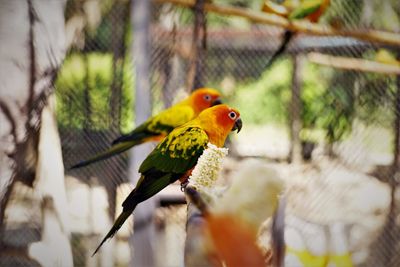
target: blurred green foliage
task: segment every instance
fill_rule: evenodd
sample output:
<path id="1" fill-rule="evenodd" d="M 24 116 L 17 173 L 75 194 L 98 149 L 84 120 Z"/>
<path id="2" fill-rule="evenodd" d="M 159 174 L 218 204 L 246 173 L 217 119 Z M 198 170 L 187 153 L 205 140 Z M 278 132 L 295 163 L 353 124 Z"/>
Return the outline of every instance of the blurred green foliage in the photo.
<path id="1" fill-rule="evenodd" d="M 57 102 L 57 119 L 60 127 L 81 129 L 88 124 L 92 129 L 99 130 L 109 129 L 111 124 L 110 107 L 111 101 L 112 65 L 112 55 L 107 53 L 89 53 L 86 55 L 74 53 L 69 55 L 64 62 L 59 74 L 56 82 Z M 133 127 L 133 118 L 134 96 L 132 88 L 134 82 L 132 70 L 128 63 L 124 67 L 122 93 L 120 106 L 121 118 L 121 131 L 125 132 Z M 86 103 L 85 94 L 86 89 L 88 92 L 88 103 Z M 90 114 L 84 113 L 86 109 Z"/>
<path id="2" fill-rule="evenodd" d="M 350 133 L 354 116 L 355 115 L 354 110 L 355 104 L 354 87 L 355 75 L 351 72 L 336 70 L 330 80 L 329 86 L 322 96 L 321 100 L 325 106 L 318 115 L 317 125 L 326 131 L 326 141 L 329 143 L 333 143 L 341 139 Z"/>
<path id="3" fill-rule="evenodd" d="M 371 124 L 378 121 L 385 127 L 391 127 L 394 120 L 394 107 L 396 90 L 396 84 L 395 77 L 386 76 L 370 73 L 360 78 L 358 82 L 360 93 L 358 100 L 358 104 L 357 115 L 367 124 Z"/>
<path id="4" fill-rule="evenodd" d="M 393 108 L 395 89 L 395 78 L 380 74 L 369 74 L 338 70 L 309 63 L 305 63 L 302 72 L 302 91 L 301 95 L 302 109 L 301 115 L 303 127 L 301 134 L 302 140 L 317 141 L 321 139 L 322 132 L 326 143 L 333 143 L 346 137 L 351 132 L 354 119 L 358 119 L 366 124 L 379 121 L 382 127 L 390 127 L 393 120 Z M 291 94 L 292 61 L 286 58 L 278 61 L 268 70 L 263 73 L 259 79 L 252 82 L 238 84 L 235 88 L 235 94 L 231 96 L 232 104 L 240 110 L 243 118 L 247 123 L 256 124 L 274 123 L 284 126 L 288 124 Z"/>
<path id="5" fill-rule="evenodd" d="M 302 90 L 302 116 L 303 127 L 307 134 L 302 134 L 303 139 L 316 139 L 311 136 L 323 131 L 326 137 L 326 141 L 330 143 L 340 140 L 350 132 L 353 120 L 356 113 L 359 119 L 368 123 L 385 116 L 389 126 L 393 116 L 386 117 L 391 114 L 386 107 L 392 104 L 395 87 L 394 80 L 378 74 L 358 75 L 312 64 L 304 64 Z M 88 120 L 92 128 L 100 130 L 109 129 L 111 125 L 110 117 L 110 89 L 112 78 L 112 54 L 88 53 L 86 66 L 84 55 L 74 54 L 70 55 L 64 63 L 56 83 L 58 100 L 57 111 L 57 117 L 60 127 L 66 127 L 82 129 Z M 276 62 L 271 69 L 264 72 L 259 79 L 237 85 L 229 103 L 241 110 L 242 116 L 246 123 L 255 124 L 261 124 L 272 123 L 282 125 L 287 125 L 289 116 L 289 110 L 291 95 L 291 88 L 292 62 L 288 57 Z M 134 118 L 133 110 L 134 102 L 132 70 L 127 64 L 124 68 L 121 108 L 121 132 L 127 132 L 133 128 Z M 89 86 L 90 115 L 86 119 L 85 108 L 85 91 L 87 81 Z M 161 109 L 162 102 L 155 104 L 156 109 Z M 86 74 L 86 68 L 89 68 L 88 78 Z M 387 90 L 377 90 L 377 88 L 387 88 Z"/>
<path id="6" fill-rule="evenodd" d="M 289 104 L 291 93 L 290 89 L 292 66 L 290 59 L 283 59 L 275 63 L 271 69 L 263 73 L 259 79 L 253 82 L 242 84 L 238 84 L 235 88 L 235 93 L 232 105 L 238 108 L 241 112 L 241 116 L 246 123 L 260 124 L 267 123 L 271 123 L 286 124 L 288 116 L 287 112 L 287 108 Z"/>
<path id="7" fill-rule="evenodd" d="M 302 139 L 313 139 L 312 133 L 324 131 L 326 142 L 331 143 L 342 139 L 350 132 L 354 119 L 359 119 L 367 124 L 378 120 L 388 128 L 393 120 L 392 110 L 395 91 L 395 79 L 384 75 L 347 72 L 340 71 L 307 63 L 303 68 L 302 103 L 302 111 L 301 115 L 303 126 Z M 111 36 L 113 19 L 111 15 L 111 4 L 99 6 L 102 16 L 101 22 L 93 29 L 88 31 L 85 45 L 87 54 L 72 53 L 67 57 L 57 79 L 57 117 L 60 127 L 81 129 L 89 124 L 92 129 L 107 129 L 111 127 L 110 111 L 112 75 L 112 49 Z M 218 79 L 222 80 L 230 75 L 237 78 L 234 91 L 228 99 L 229 103 L 241 110 L 242 116 L 246 123 L 258 124 L 273 123 L 288 126 L 289 110 L 291 95 L 292 62 L 290 58 L 283 58 L 275 63 L 270 69 L 263 72 L 258 68 L 266 59 L 260 56 L 254 59 L 253 63 L 244 69 L 240 67 L 240 55 L 225 55 L 209 53 L 207 59 L 209 66 L 220 66 Z M 338 21 L 348 27 L 372 27 L 387 30 L 399 30 L 400 2 L 393 0 L 383 1 L 334 0 L 322 22 Z M 134 80 L 131 66 L 125 64 L 123 74 L 123 83 L 120 110 L 121 132 L 127 132 L 133 128 L 134 120 L 134 93 L 133 88 Z M 209 29 L 227 28 L 240 29 L 249 29 L 255 26 L 247 20 L 236 17 L 225 17 L 209 12 L 207 19 Z M 261 8 L 262 0 L 247 1 L 243 0 L 214 0 L 216 4 L 234 5 L 257 10 Z M 171 12 L 178 12 L 180 17 L 180 26 L 191 26 L 193 22 L 193 10 L 182 8 L 171 8 Z M 154 99 L 162 99 L 162 86 L 153 89 Z M 158 111 L 165 106 L 160 101 L 154 101 L 153 110 Z M 133 39 L 128 26 L 125 35 L 125 45 Z M 206 85 L 218 87 L 221 80 L 216 80 Z M 77 12 L 82 9 L 79 1 L 68 1 L 75 3 Z M 87 89 L 90 107 L 86 107 L 85 94 Z M 374 51 L 364 54 L 364 58 L 372 58 Z M 245 77 L 257 77 L 257 79 L 240 78 Z M 368 15 L 372 7 L 372 17 Z"/>
<path id="8" fill-rule="evenodd" d="M 301 96 L 302 108 L 301 116 L 303 124 L 303 128 L 307 131 L 307 135 L 301 135 L 305 139 L 318 133 L 323 130 L 329 143 L 337 141 L 350 132 L 353 115 L 353 105 L 354 101 L 352 97 L 352 88 L 348 88 L 349 80 L 339 80 L 338 73 L 330 69 L 319 67 L 313 64 L 305 63 L 302 72 L 302 92 Z M 246 122 L 255 124 L 272 123 L 286 125 L 289 120 L 289 111 L 291 96 L 292 61 L 286 58 L 275 63 L 270 70 L 265 72 L 260 79 L 252 83 L 248 84 L 238 85 L 235 97 L 234 104 L 241 112 L 243 118 Z M 333 85 L 330 81 L 335 81 Z"/>

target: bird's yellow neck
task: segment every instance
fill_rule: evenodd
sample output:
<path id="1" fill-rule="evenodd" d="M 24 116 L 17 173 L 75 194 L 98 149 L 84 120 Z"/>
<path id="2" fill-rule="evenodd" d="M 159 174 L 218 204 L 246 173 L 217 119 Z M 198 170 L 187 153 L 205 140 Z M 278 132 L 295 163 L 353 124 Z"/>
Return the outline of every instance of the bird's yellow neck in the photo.
<path id="1" fill-rule="evenodd" d="M 199 107 L 194 103 L 194 99 L 191 97 L 189 97 L 177 103 L 175 106 L 186 106 L 191 107 L 194 113 L 194 117 L 198 116 L 202 109 Z"/>

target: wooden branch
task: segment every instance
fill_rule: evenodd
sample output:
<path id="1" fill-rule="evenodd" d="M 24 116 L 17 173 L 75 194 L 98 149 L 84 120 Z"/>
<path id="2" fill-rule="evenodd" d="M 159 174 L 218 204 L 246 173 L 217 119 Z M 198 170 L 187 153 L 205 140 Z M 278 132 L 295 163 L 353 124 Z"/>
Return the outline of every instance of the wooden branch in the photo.
<path id="1" fill-rule="evenodd" d="M 371 72 L 384 74 L 391 75 L 400 75 L 400 67 L 398 66 L 381 63 L 374 61 L 364 59 L 334 56 L 313 52 L 312 52 L 307 55 L 308 60 L 313 63 L 331 67 L 340 69 L 360 71 L 367 72 Z"/>
<path id="2" fill-rule="evenodd" d="M 206 266 L 223 267 L 222 260 L 218 258 L 217 253 L 209 243 L 206 227 L 207 222 L 204 215 L 208 213 L 208 206 L 196 189 L 189 185 L 185 189 L 185 193 L 188 205 L 187 208 L 188 213 L 187 214 L 186 235 L 184 253 L 184 265 L 188 267 Z"/>
<path id="3" fill-rule="evenodd" d="M 282 195 L 279 200 L 278 207 L 275 212 L 272 219 L 271 236 L 272 262 L 272 266 L 277 267 L 284 267 L 285 251 L 285 240 L 284 236 L 285 224 L 285 213 L 287 202 L 287 197 L 284 195 Z"/>
<path id="4" fill-rule="evenodd" d="M 208 204 L 204 201 L 199 192 L 193 187 L 189 185 L 185 189 L 185 193 L 188 198 L 189 202 L 193 203 L 199 211 L 200 211 L 202 215 L 204 215 L 208 214 L 209 210 Z"/>
<path id="5" fill-rule="evenodd" d="M 370 29 L 362 31 L 358 30 L 339 30 L 329 26 L 311 23 L 307 21 L 298 21 L 290 22 L 286 19 L 273 14 L 269 14 L 258 11 L 231 6 L 219 5 L 206 3 L 204 7 L 206 11 L 229 16 L 236 16 L 245 18 L 257 23 L 266 24 L 282 27 L 293 31 L 305 33 L 312 35 L 327 36 L 340 36 L 357 38 L 357 39 L 370 42 L 376 42 L 388 45 L 400 46 L 400 35 L 395 33 L 375 30 Z M 193 0 L 153 0 L 157 3 L 168 3 L 190 8 L 194 7 L 195 1 Z"/>

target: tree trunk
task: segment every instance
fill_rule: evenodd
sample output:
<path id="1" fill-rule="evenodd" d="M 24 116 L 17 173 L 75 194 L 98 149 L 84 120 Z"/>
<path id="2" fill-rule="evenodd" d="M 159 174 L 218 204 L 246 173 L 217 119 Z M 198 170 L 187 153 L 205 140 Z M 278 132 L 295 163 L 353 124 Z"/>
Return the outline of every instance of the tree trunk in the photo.
<path id="1" fill-rule="evenodd" d="M 195 89 L 203 86 L 203 73 L 205 56 L 206 42 L 206 18 L 204 8 L 205 0 L 197 0 L 193 8 L 194 14 L 194 20 L 193 37 L 192 42 L 190 64 L 189 69 L 187 75 L 187 79 L 186 88 L 191 91 Z"/>
<path id="2" fill-rule="evenodd" d="M 65 55 L 64 42 L 64 11 L 65 1 L 41 0 L 43 1 L 29 0 L 14 1 L 0 0 L 0 38 L 2 42 L 2 48 L 0 52 L 0 123 L 0 138 L 1 142 L 0 151 L 0 197 L 1 201 L 0 214 L 0 251 L 2 251 L 2 258 L 7 257 L 10 264 L 16 263 L 21 256 L 34 263 L 40 262 L 43 266 L 53 266 L 57 263 L 62 266 L 70 266 L 72 262 L 71 249 L 69 243 L 68 217 L 66 212 L 67 204 L 64 183 L 64 172 L 59 139 L 54 113 L 54 103 L 51 99 L 54 92 L 53 84 L 60 65 Z M 34 224 L 29 218 L 18 218 L 18 223 L 5 216 L 11 195 L 15 198 L 21 197 L 21 192 L 14 190 L 17 181 L 33 188 L 35 196 L 39 198 L 42 214 L 40 219 L 41 229 L 40 242 L 30 245 L 32 240 L 28 241 L 29 236 L 23 235 L 19 241 L 20 246 L 15 247 L 11 239 L 16 236 L 7 234 L 11 225 L 16 232 L 25 230 L 27 224 Z M 35 203 L 30 203 L 24 207 L 27 211 L 40 207 L 34 207 Z M 15 251 L 19 251 L 18 256 L 7 255 L 6 251 Z M 48 234 L 48 229 L 52 229 L 52 235 Z M 41 261 L 46 258 L 45 262 Z"/>
<path id="3" fill-rule="evenodd" d="M 114 19 L 112 26 L 112 46 L 113 52 L 112 75 L 110 109 L 111 126 L 119 131 L 120 131 L 121 107 L 124 62 L 126 52 L 125 35 L 128 29 L 129 21 L 129 2 L 119 1 L 115 1 L 114 5 L 111 11 L 111 15 Z"/>
<path id="4" fill-rule="evenodd" d="M 399 212 L 398 207 L 398 201 L 396 204 L 396 189 L 398 192 L 398 181 L 400 165 L 400 76 L 397 76 L 396 81 L 396 96 L 394 100 L 394 121 L 393 125 L 394 143 L 393 160 L 391 166 L 390 172 L 387 174 L 390 188 L 390 196 L 389 211 L 387 215 L 385 224 L 380 235 L 371 246 L 371 252 L 366 262 L 363 266 L 369 267 L 372 266 L 382 266 L 393 267 L 398 266 L 398 253 L 397 251 L 400 245 L 399 241 L 400 229 L 396 222 L 396 218 Z"/>
<path id="5" fill-rule="evenodd" d="M 111 94 L 110 101 L 110 119 L 111 117 L 110 127 L 120 133 L 121 129 L 121 115 L 122 97 L 123 75 L 126 51 L 125 36 L 128 29 L 129 21 L 129 2 L 116 0 L 110 14 L 110 16 L 114 18 L 112 25 L 112 47 L 113 51 L 112 72 Z M 111 219 L 115 216 L 116 208 L 117 184 L 112 183 L 107 188 L 108 193 L 109 213 Z"/>
<path id="6" fill-rule="evenodd" d="M 400 76 L 397 76 L 396 81 L 396 97 L 394 107 L 395 115 L 394 126 L 393 128 L 395 137 L 394 144 L 394 155 L 392 165 L 392 169 L 391 176 L 389 182 L 391 189 L 391 199 L 386 223 L 383 232 L 384 243 L 389 247 L 394 249 L 388 250 L 384 258 L 383 262 L 384 266 L 397 266 L 398 262 L 395 262 L 395 248 L 400 246 L 399 241 L 398 235 L 400 232 L 398 225 L 396 225 L 396 218 L 398 214 L 396 202 L 396 190 L 398 187 L 398 181 L 400 165 Z"/>
<path id="7" fill-rule="evenodd" d="M 302 73 L 304 62 L 304 60 L 301 55 L 295 55 L 293 58 L 292 86 L 292 92 L 290 106 L 290 132 L 291 140 L 290 149 L 289 162 L 296 163 L 301 163 L 302 160 L 301 147 L 300 133 L 302 125 L 301 116 L 301 95 L 302 77 Z"/>

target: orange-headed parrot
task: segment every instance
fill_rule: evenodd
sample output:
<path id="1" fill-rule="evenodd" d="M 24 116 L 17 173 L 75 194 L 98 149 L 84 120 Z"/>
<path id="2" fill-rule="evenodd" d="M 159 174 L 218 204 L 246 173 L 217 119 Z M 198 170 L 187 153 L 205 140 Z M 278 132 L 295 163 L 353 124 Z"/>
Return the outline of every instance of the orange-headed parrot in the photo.
<path id="1" fill-rule="evenodd" d="M 223 146 L 230 131 L 236 130 L 239 132 L 242 126 L 242 122 L 238 111 L 224 104 L 220 104 L 204 110 L 194 119 L 175 129 L 168 135 L 156 147 L 147 157 L 141 165 L 139 169 L 141 176 L 136 186 L 122 204 L 123 210 L 112 227 L 93 254 L 94 255 L 108 238 L 111 238 L 120 228 L 125 221 L 132 213 L 137 205 L 141 202 L 146 200 L 154 195 L 170 184 L 178 180 L 182 182 L 188 178 L 198 159 L 206 148 L 209 142 L 219 147 Z"/>
<path id="2" fill-rule="evenodd" d="M 287 18 L 291 21 L 295 20 L 306 19 L 313 23 L 317 23 L 319 19 L 324 13 L 330 3 L 330 0 L 286 0 L 280 5 L 275 3 L 270 0 L 265 0 L 262 7 L 262 11 L 275 14 L 279 16 Z M 266 68 L 269 68 L 272 64 L 286 49 L 295 32 L 287 29 L 284 33 L 283 39 L 279 47 L 272 56 L 267 63 Z"/>
<path id="3" fill-rule="evenodd" d="M 217 90 L 209 88 L 201 88 L 194 91 L 189 97 L 167 109 L 152 117 L 136 128 L 128 134 L 119 137 L 113 141 L 111 147 L 107 150 L 87 160 L 78 163 L 72 166 L 71 169 L 83 167 L 95 162 L 100 161 L 121 153 L 129 149 L 134 146 L 150 141 L 159 141 L 175 128 L 189 121 L 197 116 L 202 111 L 207 108 L 220 103 L 220 94 Z"/>

